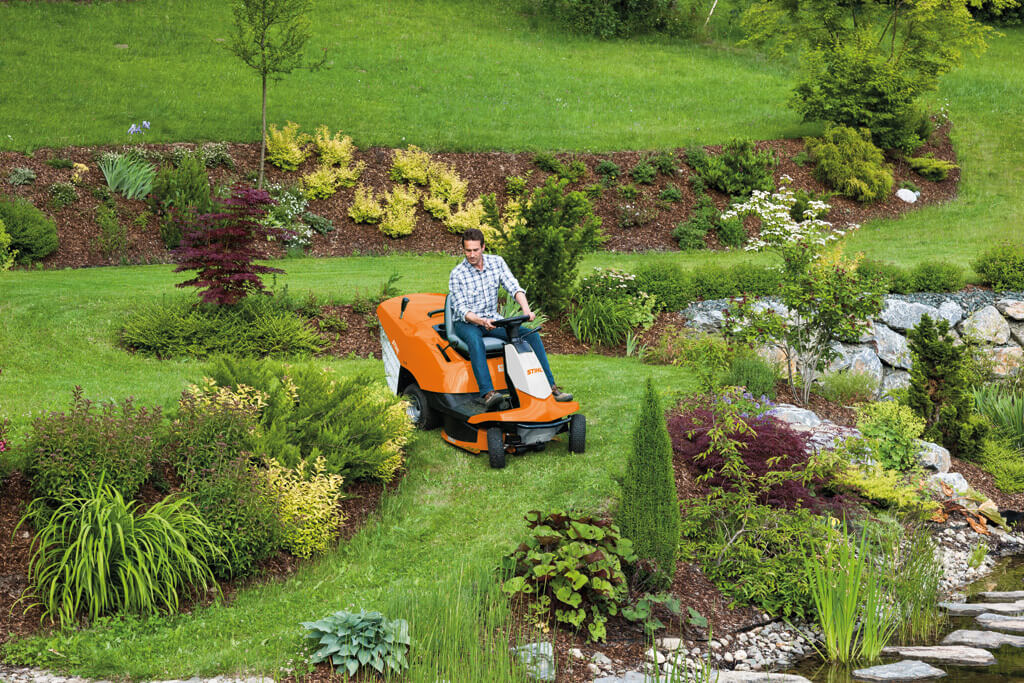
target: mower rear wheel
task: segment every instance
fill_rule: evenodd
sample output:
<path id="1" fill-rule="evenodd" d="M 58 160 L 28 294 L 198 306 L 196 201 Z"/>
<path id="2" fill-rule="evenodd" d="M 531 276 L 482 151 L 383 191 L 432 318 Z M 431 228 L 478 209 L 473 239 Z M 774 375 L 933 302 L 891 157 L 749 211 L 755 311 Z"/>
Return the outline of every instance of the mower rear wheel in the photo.
<path id="1" fill-rule="evenodd" d="M 409 403 L 407 413 L 416 428 L 424 430 L 431 430 L 440 425 L 440 416 L 429 405 L 426 395 L 414 381 L 404 389 L 403 396 Z"/>
<path id="2" fill-rule="evenodd" d="M 569 435 L 568 448 L 569 452 L 580 453 L 585 453 L 586 437 L 586 419 L 584 415 L 576 413 L 571 416 L 569 424 Z"/>
<path id="3" fill-rule="evenodd" d="M 487 429 L 487 442 L 490 468 L 500 469 L 505 467 L 506 463 L 506 455 L 504 441 L 501 429 L 497 427 L 492 427 Z"/>

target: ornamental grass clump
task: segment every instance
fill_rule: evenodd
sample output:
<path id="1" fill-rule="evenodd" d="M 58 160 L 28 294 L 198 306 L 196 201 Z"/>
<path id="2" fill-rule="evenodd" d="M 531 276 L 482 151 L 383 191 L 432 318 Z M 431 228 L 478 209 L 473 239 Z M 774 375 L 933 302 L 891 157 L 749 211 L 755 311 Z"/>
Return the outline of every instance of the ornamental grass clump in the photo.
<path id="1" fill-rule="evenodd" d="M 43 619 L 56 620 L 62 627 L 73 626 L 80 616 L 93 620 L 103 615 L 124 612 L 148 615 L 163 611 L 176 611 L 183 595 L 206 590 L 215 584 L 210 565 L 220 554 L 212 539 L 212 533 L 187 498 L 166 498 L 141 512 L 137 502 L 126 502 L 120 492 L 108 485 L 101 476 L 96 484 L 90 483 L 82 494 L 68 496 L 57 510 L 46 516 L 44 499 L 36 499 L 19 525 L 29 518 L 46 519 L 33 541 L 29 572 L 32 588 L 30 607 L 40 606 Z"/>
<path id="2" fill-rule="evenodd" d="M 141 199 L 149 194 L 157 172 L 155 166 L 136 154 L 107 153 L 102 156 L 98 162 L 98 166 L 103 173 L 110 191 L 121 193 L 126 199 Z"/>
<path id="3" fill-rule="evenodd" d="M 650 581 L 653 586 L 664 587 L 670 584 L 676 572 L 676 554 L 679 538 L 679 508 L 672 463 L 672 447 L 666 427 L 664 414 L 652 380 L 648 379 L 644 396 L 633 434 L 633 447 L 628 457 L 617 519 L 622 535 L 632 540 L 635 553 L 639 558 L 650 562 Z"/>

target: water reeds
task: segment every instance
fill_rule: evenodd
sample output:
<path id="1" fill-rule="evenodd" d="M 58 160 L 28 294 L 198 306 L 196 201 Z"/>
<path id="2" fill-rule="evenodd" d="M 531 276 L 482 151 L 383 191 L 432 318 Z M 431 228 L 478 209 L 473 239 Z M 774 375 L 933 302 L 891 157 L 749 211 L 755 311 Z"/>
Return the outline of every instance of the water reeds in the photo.
<path id="1" fill-rule="evenodd" d="M 945 620 L 945 615 L 939 608 L 942 568 L 935 556 L 935 546 L 926 530 L 917 527 L 902 536 L 902 542 L 897 539 L 887 557 L 889 587 L 899 619 L 898 635 L 904 644 L 925 642 L 936 635 Z"/>

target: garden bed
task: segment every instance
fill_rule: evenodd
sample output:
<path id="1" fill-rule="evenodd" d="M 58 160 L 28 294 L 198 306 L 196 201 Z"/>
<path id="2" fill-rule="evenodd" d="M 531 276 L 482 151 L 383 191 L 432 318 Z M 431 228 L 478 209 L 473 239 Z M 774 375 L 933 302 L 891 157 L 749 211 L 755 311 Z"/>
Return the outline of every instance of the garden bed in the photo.
<path id="1" fill-rule="evenodd" d="M 60 243 L 58 250 L 43 261 L 44 267 L 57 268 L 172 261 L 172 257 L 160 239 L 157 218 L 148 212 L 144 201 L 114 197 L 119 218 L 127 233 L 127 247 L 123 253 L 104 255 L 99 246 L 100 230 L 96 221 L 96 208 L 102 203 L 90 191 L 106 184 L 95 162 L 101 152 L 121 150 L 120 146 L 37 149 L 31 156 L 9 151 L 0 152 L 0 181 L 15 167 L 29 168 L 37 175 L 33 183 L 17 186 L 4 183 L 3 194 L 25 197 L 56 221 Z M 652 185 L 637 185 L 641 195 L 633 201 L 620 198 L 613 186 L 605 189 L 594 203 L 596 215 L 601 216 L 608 250 L 628 252 L 679 249 L 671 234 L 674 226 L 692 215 L 696 197 L 687 179 L 694 173 L 683 161 L 683 150 L 675 150 L 681 171 L 671 178 L 659 174 Z M 309 201 L 309 210 L 332 221 L 335 230 L 324 235 L 314 234 L 309 252 L 312 256 L 344 256 L 401 252 L 457 254 L 459 249 L 457 238 L 439 221 L 420 211 L 414 233 L 395 240 L 384 235 L 376 225 L 356 224 L 347 215 L 355 190 L 344 187 L 329 199 Z M 468 198 L 494 192 L 504 206 L 506 177 L 514 175 L 528 176 L 528 188 L 540 185 L 547 174 L 537 168 L 530 153 L 486 152 L 478 153 L 437 153 L 431 157 L 449 164 L 469 183 Z M 843 197 L 833 197 L 830 219 L 838 225 L 899 216 L 917 207 L 949 201 L 956 196 L 960 170 L 954 169 L 946 180 L 931 183 L 912 172 L 902 160 L 892 159 L 895 189 L 908 180 L 922 190 L 918 203 L 908 204 L 892 195 L 884 202 L 864 205 Z M 780 162 L 773 175 L 792 177 L 791 187 L 821 194 L 829 189 L 813 176 L 813 164 L 798 165 L 793 159 L 804 149 L 802 140 L 785 139 L 760 142 L 756 147 L 776 151 Z M 356 151 L 355 160 L 367 162 L 359 181 L 379 194 L 394 184 L 388 177 L 393 150 L 384 147 Z M 209 170 L 213 183 L 230 183 L 253 175 L 258 167 L 259 143 L 225 145 L 235 163 L 234 171 L 219 166 Z M 563 154 L 558 157 L 582 161 L 587 167 L 586 175 L 570 187 L 578 190 L 601 180 L 593 171 L 599 160 L 610 159 L 622 169 L 621 182 L 631 182 L 627 172 L 646 154 L 637 150 L 600 154 Z M 58 157 L 89 166 L 78 188 L 78 199 L 61 210 L 52 209 L 48 189 L 52 183 L 69 181 L 71 170 L 51 167 L 44 162 Z M 936 158 L 955 161 L 947 123 L 938 129 L 929 143 L 914 154 L 934 153 Z M 310 157 L 294 172 L 286 172 L 267 164 L 267 181 L 289 185 L 314 169 L 317 162 Z M 628 228 L 620 225 L 619 210 L 628 203 L 649 212 L 649 221 Z M 657 206 L 656 197 L 670 182 L 681 190 L 682 200 Z M 180 144 L 144 145 L 150 154 L 167 154 Z M 728 202 L 724 195 L 711 191 L 719 209 Z M 707 236 L 708 248 L 721 248 L 714 235 Z M 283 253 L 273 246 L 266 252 L 268 257 Z"/>

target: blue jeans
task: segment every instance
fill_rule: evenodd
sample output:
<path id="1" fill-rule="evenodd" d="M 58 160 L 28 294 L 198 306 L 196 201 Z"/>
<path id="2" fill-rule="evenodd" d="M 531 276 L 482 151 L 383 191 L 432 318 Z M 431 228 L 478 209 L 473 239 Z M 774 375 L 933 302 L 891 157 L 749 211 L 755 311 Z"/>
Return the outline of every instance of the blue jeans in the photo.
<path id="1" fill-rule="evenodd" d="M 477 325 L 455 320 L 454 325 L 455 333 L 468 345 L 471 365 L 481 396 L 486 394 L 493 390 L 493 385 L 488 368 L 483 336 L 496 337 L 507 343 L 508 339 L 506 329 L 500 327 L 489 330 Z M 530 330 L 525 333 L 524 337 L 535 353 L 548 381 L 551 385 L 555 384 L 541 337 L 535 330 Z"/>

